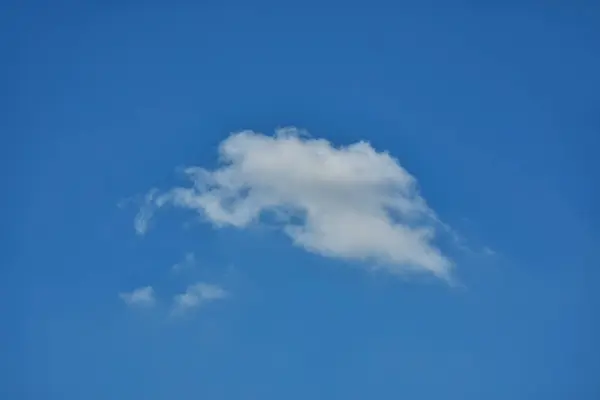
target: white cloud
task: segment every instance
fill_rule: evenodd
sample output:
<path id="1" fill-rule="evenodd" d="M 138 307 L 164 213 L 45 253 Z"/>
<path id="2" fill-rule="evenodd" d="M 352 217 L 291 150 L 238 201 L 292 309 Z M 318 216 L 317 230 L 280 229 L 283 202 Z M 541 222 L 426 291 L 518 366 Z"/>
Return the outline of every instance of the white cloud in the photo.
<path id="1" fill-rule="evenodd" d="M 228 292 L 219 286 L 202 282 L 200 282 L 189 286 L 184 293 L 179 294 L 174 297 L 174 304 L 173 313 L 182 313 L 200 306 L 204 304 L 225 298 L 229 296 Z"/>
<path id="2" fill-rule="evenodd" d="M 154 189 L 149 192 L 145 195 L 144 201 L 141 207 L 134 220 L 134 229 L 138 235 L 144 235 L 148 230 L 150 221 L 157 207 L 155 201 L 155 197 L 158 190 Z"/>
<path id="3" fill-rule="evenodd" d="M 295 128 L 278 129 L 273 137 L 250 131 L 244 131 L 233 134 L 221 143 L 219 149 L 220 167 L 214 170 L 192 167 L 184 170 L 193 183 L 188 187 L 176 187 L 157 196 L 152 192 L 148 202 L 153 208 L 166 204 L 196 211 L 216 227 L 229 226 L 244 228 L 257 221 L 267 212 L 277 217 L 275 223 L 298 246 L 312 252 L 331 257 L 375 262 L 379 267 L 393 273 L 403 273 L 411 271 L 426 271 L 443 278 L 449 278 L 453 263 L 433 244 L 434 233 L 441 224 L 418 192 L 416 179 L 403 168 L 396 159 L 385 152 L 377 152 L 368 142 L 360 142 L 344 147 L 335 147 L 328 141 L 309 137 Z M 150 214 L 147 210 L 142 210 L 140 221 L 147 221 Z"/>
<path id="4" fill-rule="evenodd" d="M 151 286 L 147 286 L 136 289 L 131 292 L 127 293 L 120 293 L 119 296 L 128 306 L 137 307 L 149 307 L 154 305 L 156 301 L 154 294 L 154 290 Z"/>
<path id="5" fill-rule="evenodd" d="M 193 252 L 190 252 L 186 253 L 183 260 L 175 264 L 171 267 L 172 271 L 177 272 L 181 271 L 181 270 L 193 267 L 196 263 L 196 258 L 194 253 Z"/>

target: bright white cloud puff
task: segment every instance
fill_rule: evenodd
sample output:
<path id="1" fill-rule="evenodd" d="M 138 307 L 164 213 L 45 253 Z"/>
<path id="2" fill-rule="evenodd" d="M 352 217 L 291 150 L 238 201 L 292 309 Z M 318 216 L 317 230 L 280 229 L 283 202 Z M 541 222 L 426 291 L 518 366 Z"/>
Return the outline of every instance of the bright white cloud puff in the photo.
<path id="1" fill-rule="evenodd" d="M 119 296 L 128 306 L 135 307 L 150 307 L 154 305 L 156 301 L 155 297 L 154 290 L 151 286 L 147 286 L 136 289 L 131 292 L 125 293 L 120 293 Z"/>
<path id="2" fill-rule="evenodd" d="M 174 297 L 174 304 L 173 313 L 183 313 L 207 303 L 223 299 L 229 296 L 228 292 L 219 286 L 202 282 L 200 282 L 189 286 L 184 293 L 179 294 Z"/>
<path id="3" fill-rule="evenodd" d="M 173 188 L 163 193 L 150 192 L 136 220 L 136 229 L 143 234 L 154 210 L 166 204 L 196 211 L 216 227 L 229 226 L 245 228 L 269 212 L 273 215 L 277 225 L 297 246 L 324 256 L 353 260 L 368 261 L 392 273 L 428 272 L 445 279 L 450 277 L 452 263 L 433 243 L 436 227 L 439 223 L 435 214 L 419 194 L 416 179 L 403 168 L 396 159 L 385 152 L 378 152 L 367 142 L 360 142 L 342 147 L 334 147 L 328 140 L 312 138 L 294 127 L 276 130 L 274 137 L 251 131 L 242 131 L 231 135 L 219 145 L 219 167 L 211 171 L 200 167 L 191 167 L 184 170 L 191 181 L 191 186 Z"/>

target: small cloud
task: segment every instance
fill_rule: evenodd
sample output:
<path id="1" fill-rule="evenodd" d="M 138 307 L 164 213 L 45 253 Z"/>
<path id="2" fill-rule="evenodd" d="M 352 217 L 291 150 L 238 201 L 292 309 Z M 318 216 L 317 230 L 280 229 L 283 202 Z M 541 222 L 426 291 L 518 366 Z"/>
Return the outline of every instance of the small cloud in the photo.
<path id="1" fill-rule="evenodd" d="M 127 293 L 120 293 L 119 296 L 128 306 L 133 307 L 149 307 L 153 306 L 156 302 L 154 292 L 153 286 L 147 286 L 136 289 L 131 292 Z"/>
<path id="2" fill-rule="evenodd" d="M 173 312 L 179 314 L 199 307 L 207 303 L 227 298 L 230 294 L 220 286 L 201 282 L 189 286 L 184 293 L 179 294 L 174 297 L 174 305 Z"/>
<path id="3" fill-rule="evenodd" d="M 137 234 L 141 236 L 145 235 L 149 227 L 150 222 L 156 210 L 157 206 L 154 201 L 157 191 L 158 190 L 154 189 L 147 193 L 145 197 L 142 205 L 134 220 L 134 228 Z"/>
<path id="4" fill-rule="evenodd" d="M 185 269 L 191 268 L 195 266 L 196 262 L 195 254 L 193 252 L 190 252 L 186 253 L 183 260 L 178 263 L 174 264 L 171 268 L 173 272 L 178 272 Z"/>

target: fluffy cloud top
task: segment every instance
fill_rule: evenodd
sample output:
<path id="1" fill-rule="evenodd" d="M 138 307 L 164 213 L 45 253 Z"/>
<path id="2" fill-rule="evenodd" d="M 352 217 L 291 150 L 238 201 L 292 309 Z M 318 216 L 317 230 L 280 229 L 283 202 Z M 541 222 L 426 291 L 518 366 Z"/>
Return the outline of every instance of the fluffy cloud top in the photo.
<path id="1" fill-rule="evenodd" d="M 141 226 L 145 228 L 152 209 L 166 204 L 196 211 L 217 227 L 225 226 L 246 227 L 268 213 L 276 217 L 275 222 L 294 244 L 312 252 L 331 257 L 370 261 L 393 273 L 403 273 L 409 271 L 427 271 L 443 278 L 449 278 L 452 264 L 432 242 L 437 224 L 435 214 L 419 194 L 416 180 L 389 153 L 376 151 L 368 142 L 359 142 L 343 147 L 335 147 L 326 140 L 312 138 L 294 128 L 278 129 L 273 137 L 251 131 L 244 131 L 233 134 L 221 143 L 219 150 L 220 167 L 212 170 L 194 166 L 185 170 L 192 183 L 189 187 L 177 187 L 159 195 L 151 194 L 137 221 L 146 221 Z"/>
<path id="2" fill-rule="evenodd" d="M 126 304 L 130 306 L 141 307 L 149 307 L 154 305 L 156 301 L 153 288 L 150 286 L 146 286 L 133 290 L 132 292 L 119 294 L 119 296 Z"/>
<path id="3" fill-rule="evenodd" d="M 228 292 L 219 286 L 201 282 L 188 286 L 187 290 L 183 293 L 179 294 L 174 297 L 174 313 L 181 313 L 198 307 L 206 303 L 211 302 L 225 298 L 229 296 Z"/>

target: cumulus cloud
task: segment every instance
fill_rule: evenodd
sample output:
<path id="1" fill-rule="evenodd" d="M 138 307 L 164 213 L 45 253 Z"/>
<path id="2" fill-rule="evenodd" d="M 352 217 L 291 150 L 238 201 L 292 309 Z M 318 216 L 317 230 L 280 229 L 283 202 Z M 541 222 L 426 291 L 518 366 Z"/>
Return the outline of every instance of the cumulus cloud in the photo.
<path id="1" fill-rule="evenodd" d="M 426 271 L 443 278 L 449 278 L 453 263 L 433 244 L 436 227 L 441 226 L 435 214 L 419 194 L 416 179 L 408 172 L 388 153 L 375 150 L 369 143 L 363 141 L 346 146 L 336 147 L 326 140 L 313 138 L 295 128 L 278 129 L 273 137 L 252 131 L 243 131 L 232 134 L 219 145 L 220 166 L 213 170 L 197 167 L 186 168 L 185 172 L 192 183 L 188 186 L 176 187 L 157 195 L 152 191 L 147 210 L 143 208 L 138 220 L 146 222 L 152 210 L 165 204 L 195 211 L 216 227 L 230 226 L 244 228 L 268 215 L 273 216 L 270 220 L 298 246 L 324 256 L 353 260 L 362 260 L 397 274 L 413 271 Z"/>
<path id="2" fill-rule="evenodd" d="M 223 299 L 229 296 L 228 292 L 220 286 L 202 282 L 200 282 L 189 286 L 184 293 L 179 294 L 174 297 L 174 304 L 173 313 L 182 313 L 208 303 Z"/>
<path id="3" fill-rule="evenodd" d="M 154 290 L 151 286 L 147 286 L 136 289 L 131 292 L 125 293 L 120 293 L 119 296 L 128 306 L 137 307 L 150 307 L 154 305 L 156 301 L 154 294 Z"/>

